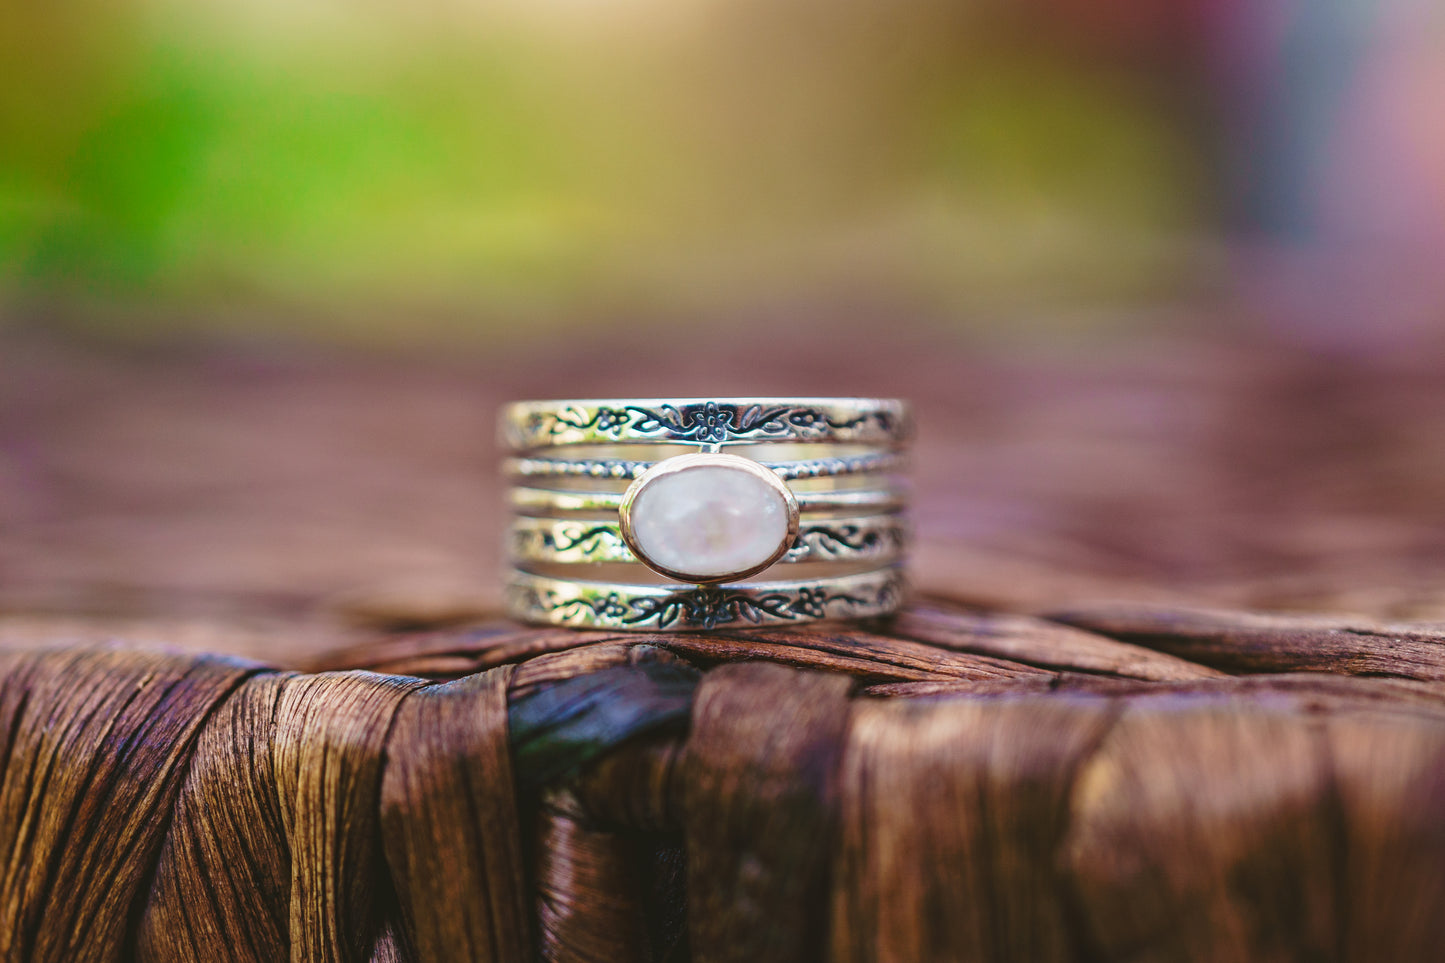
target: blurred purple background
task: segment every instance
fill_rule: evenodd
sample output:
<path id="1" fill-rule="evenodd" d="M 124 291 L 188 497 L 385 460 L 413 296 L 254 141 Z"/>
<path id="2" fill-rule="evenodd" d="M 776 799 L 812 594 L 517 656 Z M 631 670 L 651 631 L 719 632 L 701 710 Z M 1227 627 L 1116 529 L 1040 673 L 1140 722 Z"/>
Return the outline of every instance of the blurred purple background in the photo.
<path id="1" fill-rule="evenodd" d="M 1176 306 L 1206 304 L 1233 325 L 1275 325 L 1292 338 L 1371 344 L 1408 340 L 1440 325 L 1445 248 L 1445 12 L 1428 0 L 1048 0 L 960 5 L 928 0 L 517 0 L 489 5 L 235 1 L 202 8 L 161 0 L 40 5 L 6 1 L 0 9 L 0 323 L 147 338 L 188 334 L 398 343 L 522 340 L 588 325 L 625 333 L 747 315 L 898 316 L 1000 338 L 1114 330 L 1177 320 Z"/>

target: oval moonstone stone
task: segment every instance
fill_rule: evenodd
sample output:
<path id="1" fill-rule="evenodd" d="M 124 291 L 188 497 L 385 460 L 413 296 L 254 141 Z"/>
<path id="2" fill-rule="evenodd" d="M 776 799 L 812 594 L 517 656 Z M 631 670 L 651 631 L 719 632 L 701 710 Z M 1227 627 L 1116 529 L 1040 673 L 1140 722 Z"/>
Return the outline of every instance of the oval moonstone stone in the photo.
<path id="1" fill-rule="evenodd" d="M 653 479 L 638 494 L 631 507 L 631 529 L 634 546 L 645 561 L 688 579 L 707 580 L 755 570 L 779 553 L 789 535 L 789 508 L 783 494 L 745 468 L 708 464 L 691 466 Z"/>

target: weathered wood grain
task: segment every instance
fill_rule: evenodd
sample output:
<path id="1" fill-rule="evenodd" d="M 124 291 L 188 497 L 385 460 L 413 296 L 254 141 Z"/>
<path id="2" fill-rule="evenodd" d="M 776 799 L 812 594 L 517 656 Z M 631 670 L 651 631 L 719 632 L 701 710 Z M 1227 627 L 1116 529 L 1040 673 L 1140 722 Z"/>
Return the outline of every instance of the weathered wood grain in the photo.
<path id="1" fill-rule="evenodd" d="M 381 787 L 384 747 L 394 714 L 403 697 L 425 683 L 418 679 L 353 672 L 255 675 L 214 715 L 202 736 L 174 813 L 167 814 L 171 829 L 153 879 L 149 904 L 139 926 L 140 957 L 158 963 L 194 959 L 249 961 L 290 959 L 334 963 L 368 960 L 387 923 L 378 795 Z"/>
<path id="2" fill-rule="evenodd" d="M 13 963 L 124 960 L 128 953 L 126 942 L 159 849 L 166 841 L 170 813 L 186 773 L 191 746 L 207 717 L 257 666 L 221 657 L 191 658 L 159 653 L 90 647 L 0 655 L 0 745 L 3 749 L 3 772 L 0 776 L 0 957 Z"/>
<path id="3" fill-rule="evenodd" d="M 1430 908 L 1445 895 L 1445 687 L 1427 672 L 1436 627 L 1400 624 L 1381 634 L 1348 620 L 1109 608 L 1063 621 L 969 611 L 930 601 L 862 630 L 835 626 L 675 636 L 557 636 L 554 630 L 452 629 L 367 642 L 354 661 L 413 668 L 438 656 L 507 662 L 448 682 L 366 671 L 278 672 L 249 664 L 110 646 L 5 653 L 0 689 L 5 751 L 0 820 L 9 848 L 2 891 L 7 959 L 292 961 L 561 960 L 1229 960 L 1240 959 L 1427 960 L 1445 940 L 1445 919 Z"/>
<path id="4" fill-rule="evenodd" d="M 537 817 L 536 913 L 541 957 L 556 962 L 632 960 L 648 963 L 655 958 L 649 931 L 650 867 L 642 841 L 626 833 L 599 829 L 591 824 L 572 793 L 565 791 L 543 794 Z"/>
<path id="5" fill-rule="evenodd" d="M 848 679 L 839 675 L 793 672 L 770 664 L 728 665 L 708 674 L 700 686 L 681 774 L 682 810 L 687 851 L 688 920 L 693 958 L 701 963 L 735 961 L 759 962 L 824 959 L 820 936 L 836 804 L 837 762 L 846 721 Z"/>
<path id="6" fill-rule="evenodd" d="M 1047 674 L 1046 670 L 985 655 L 958 652 L 883 634 L 876 625 L 870 630 L 851 627 L 845 630 L 827 625 L 800 630 L 770 629 L 730 633 L 690 633 L 668 638 L 661 643 L 682 655 L 710 663 L 728 661 L 767 661 L 794 667 L 841 672 L 874 682 L 956 678 L 982 680 Z"/>
<path id="7" fill-rule="evenodd" d="M 1298 713 L 1237 698 L 1166 694 L 1132 700 L 1076 776 L 1063 852 L 1081 918 L 1085 943 L 1103 959 L 1214 960 L 1324 959 L 1335 954 L 1340 911 L 1330 773 L 1318 723 Z"/>
<path id="8" fill-rule="evenodd" d="M 1445 681 L 1445 624 L 1402 625 L 1339 617 L 1306 617 L 1172 607 L 1101 605 L 1052 613 L 1054 619 L 1237 673 L 1312 670 L 1361 675 L 1379 675 L 1438 682 Z"/>
<path id="9" fill-rule="evenodd" d="M 529 957 L 532 938 L 518 804 L 507 741 L 507 691 L 514 669 L 501 667 L 460 680 L 416 691 L 402 703 L 389 736 L 386 769 L 378 791 L 386 857 L 398 899 L 409 958 L 424 963 L 462 959 L 484 961 L 520 960 Z"/>
<path id="10" fill-rule="evenodd" d="M 842 765 L 841 820 L 831 897 L 833 960 L 841 962 L 928 960 L 1073 960 L 1076 946 L 1057 855 L 1069 818 L 1069 793 L 1076 767 L 1102 737 L 1117 709 L 1108 698 L 1088 697 L 994 697 L 929 700 L 859 700 L 854 706 Z"/>
<path id="11" fill-rule="evenodd" d="M 895 619 L 851 625 L 652 636 L 519 627 L 498 616 L 496 486 L 485 440 L 496 402 L 531 392 L 615 390 L 616 373 L 594 363 L 597 344 L 526 370 L 513 359 L 237 359 L 200 349 L 173 355 L 0 348 L 0 961 L 181 961 L 684 960 L 1192 960 L 1433 961 L 1445 943 L 1445 445 L 1445 370 L 1431 351 L 1354 354 L 1197 338 L 1010 359 L 953 347 L 869 343 L 866 366 L 822 328 L 790 345 L 817 359 L 660 339 L 645 360 L 648 373 L 683 383 L 720 372 L 791 391 L 897 392 L 904 371 L 923 426 L 916 470 L 919 544 L 909 573 L 921 596 Z M 199 655 L 243 651 L 265 668 Z M 147 639 L 193 652 L 156 654 Z"/>
<path id="12" fill-rule="evenodd" d="M 970 610 L 936 603 L 912 606 L 893 620 L 888 628 L 893 635 L 952 650 L 968 652 L 1042 668 L 1082 672 L 1153 681 L 1168 681 L 1219 676 L 1222 672 L 1166 653 L 1051 621 L 1024 615 Z"/>

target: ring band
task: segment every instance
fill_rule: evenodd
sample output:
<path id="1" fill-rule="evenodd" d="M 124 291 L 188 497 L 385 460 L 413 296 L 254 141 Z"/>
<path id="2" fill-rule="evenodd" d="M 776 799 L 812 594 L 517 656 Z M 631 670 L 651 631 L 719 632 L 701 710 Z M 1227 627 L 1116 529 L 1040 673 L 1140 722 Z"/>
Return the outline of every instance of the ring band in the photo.
<path id="1" fill-rule="evenodd" d="M 823 561 L 851 562 L 868 561 L 889 564 L 902 560 L 910 534 L 906 519 L 896 513 L 803 521 L 793 543 L 778 564 Z M 516 561 L 543 563 L 633 563 L 639 561 L 623 538 L 619 522 L 608 520 L 574 520 L 532 516 L 517 516 L 511 524 L 509 544 L 511 557 Z"/>
<path id="2" fill-rule="evenodd" d="M 522 513 L 533 514 L 591 513 L 615 513 L 621 509 L 625 496 L 624 492 L 579 492 L 527 487 L 514 487 L 509 492 L 510 506 Z M 873 490 L 846 490 L 797 493 L 795 497 L 801 511 L 873 510 L 878 511 L 897 511 L 905 505 L 905 492 L 895 488 Z"/>
<path id="3" fill-rule="evenodd" d="M 725 400 L 693 399 L 675 401 L 652 399 L 517 402 L 506 407 L 502 420 L 503 442 L 513 451 L 528 451 L 560 445 L 632 442 L 667 442 L 706 445 L 745 442 L 796 441 L 819 443 L 853 443 L 894 446 L 905 443 L 912 428 L 907 406 L 901 401 L 876 399 L 804 399 L 758 398 Z"/>
<path id="4" fill-rule="evenodd" d="M 691 586 L 641 585 L 554 578 L 515 571 L 508 586 L 508 604 L 514 616 L 524 621 L 578 627 L 629 630 L 713 629 L 723 626 L 774 625 L 832 619 L 876 617 L 896 610 L 904 588 L 901 569 L 888 569 L 824 579 Z"/>
<path id="5" fill-rule="evenodd" d="M 506 542 L 510 565 L 506 591 L 510 613 L 523 621 L 590 628 L 666 631 L 888 615 L 901 602 L 908 545 L 906 447 L 913 429 L 907 404 L 890 399 L 748 398 L 659 400 L 643 399 L 517 402 L 502 409 L 498 434 L 509 455 L 502 464 L 512 517 Z"/>
<path id="6" fill-rule="evenodd" d="M 656 465 L 656 461 L 638 461 L 619 459 L 586 459 L 570 460 L 552 457 L 538 458 L 513 458 L 505 461 L 503 468 L 505 474 L 520 478 L 563 476 L 629 480 L 637 478 Z M 902 471 L 907 465 L 902 453 L 890 452 L 840 457 L 780 462 L 767 461 L 759 462 L 787 480 L 897 471 Z"/>

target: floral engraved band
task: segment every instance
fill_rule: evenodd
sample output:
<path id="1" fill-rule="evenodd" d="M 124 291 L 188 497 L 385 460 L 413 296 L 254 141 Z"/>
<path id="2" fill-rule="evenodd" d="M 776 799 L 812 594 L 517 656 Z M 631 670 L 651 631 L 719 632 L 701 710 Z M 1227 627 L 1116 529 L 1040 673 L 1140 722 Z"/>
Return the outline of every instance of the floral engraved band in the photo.
<path id="1" fill-rule="evenodd" d="M 895 610 L 902 600 L 909 535 L 905 473 L 911 421 L 906 404 L 892 399 L 741 399 L 528 401 L 511 404 L 500 413 L 499 436 L 508 453 L 502 472 L 510 482 L 507 599 L 512 615 L 525 621 L 580 627 L 647 631 L 705 629 L 882 616 Z"/>
<path id="2" fill-rule="evenodd" d="M 506 408 L 502 427 L 503 439 L 512 450 L 524 451 L 568 444 L 635 442 L 678 442 L 705 445 L 771 441 L 854 442 L 883 446 L 897 445 L 905 441 L 910 427 L 906 405 L 899 401 L 868 399 L 746 399 L 729 401 L 601 400 L 553 402 L 517 402 Z"/>

